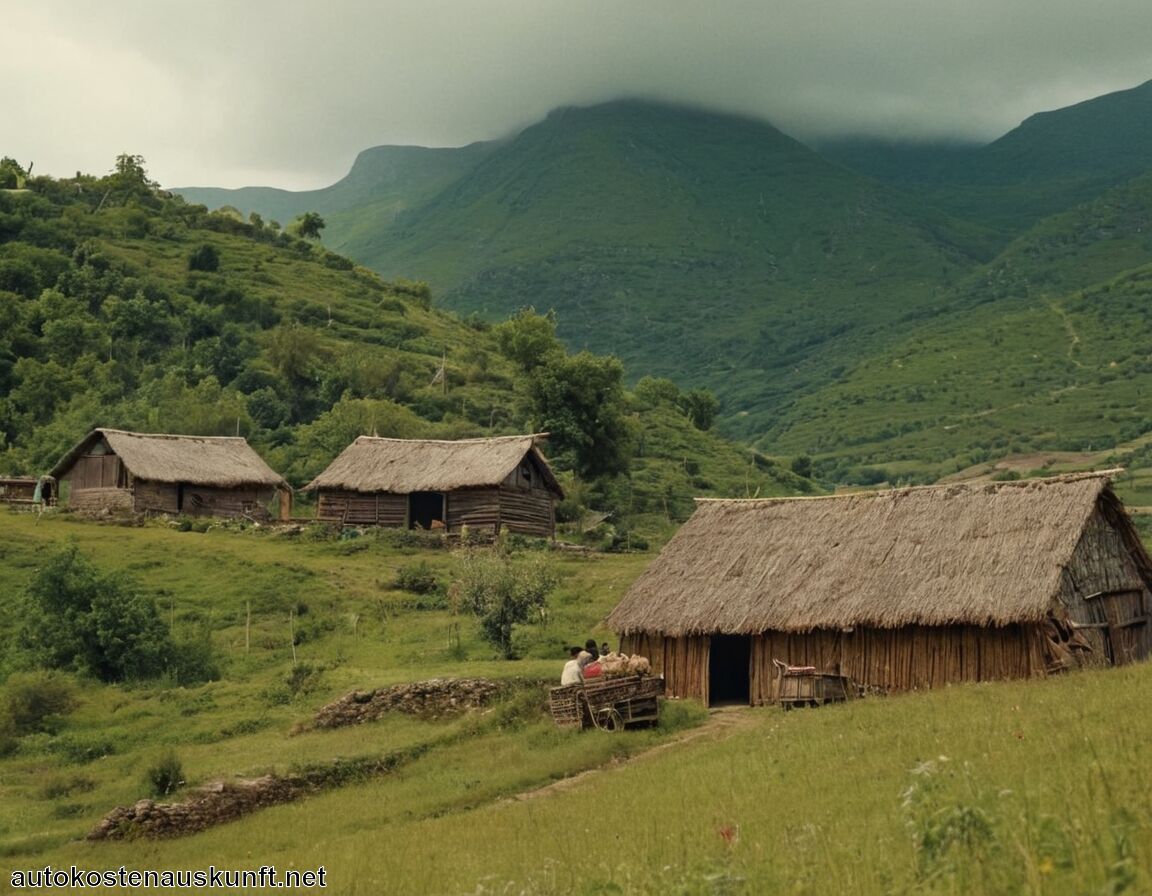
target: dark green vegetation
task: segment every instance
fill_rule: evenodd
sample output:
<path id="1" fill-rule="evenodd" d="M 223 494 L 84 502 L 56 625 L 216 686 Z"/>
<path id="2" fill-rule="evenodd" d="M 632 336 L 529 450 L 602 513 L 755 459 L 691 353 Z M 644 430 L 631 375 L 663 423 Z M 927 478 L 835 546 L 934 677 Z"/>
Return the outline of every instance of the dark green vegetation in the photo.
<path id="1" fill-rule="evenodd" d="M 644 397 L 625 392 L 622 365 L 610 358 L 564 352 L 548 320 L 526 313 L 499 329 L 432 308 L 428 286 L 404 280 L 387 281 L 324 248 L 314 239 L 328 224 L 318 212 L 299 214 L 287 232 L 255 215 L 208 211 L 155 188 L 137 156 L 121 156 L 113 175 L 62 181 L 31 177 L 22 192 L 0 192 L 0 472 L 41 474 L 95 425 L 141 431 L 245 436 L 294 486 L 306 483 L 358 435 L 453 438 L 557 428 L 549 450 L 575 498 L 562 509 L 568 519 L 579 520 L 584 504 L 656 531 L 689 514 L 694 494 L 789 493 L 809 485 L 755 452 L 738 448 L 705 431 L 712 421 L 675 388 Z M 538 359 L 515 350 L 519 330 L 533 331 Z"/>
<path id="2" fill-rule="evenodd" d="M 327 241 L 379 271 L 426 279 L 448 307 L 499 318 L 527 304 L 556 310 L 559 334 L 569 346 L 619 354 L 634 379 L 648 373 L 711 389 L 719 398 L 718 426 L 771 452 L 812 455 L 817 475 L 838 482 L 924 481 L 1012 454 L 1053 456 L 1065 451 L 1142 466 L 1143 435 L 1152 431 L 1140 404 L 1149 380 L 1143 308 L 1152 249 L 1147 178 L 1152 169 L 1152 83 L 1037 116 L 987 146 L 893 144 L 858 140 L 807 148 L 764 123 L 634 100 L 559 111 L 505 142 L 453 151 L 404 151 L 410 163 L 429 173 L 434 152 L 460 163 L 454 179 L 435 190 L 430 174 L 415 181 L 401 214 L 376 215 L 370 205 L 372 170 L 386 149 L 364 154 L 350 176 L 367 191 L 353 199 L 343 184 L 307 196 L 328 216 Z"/>

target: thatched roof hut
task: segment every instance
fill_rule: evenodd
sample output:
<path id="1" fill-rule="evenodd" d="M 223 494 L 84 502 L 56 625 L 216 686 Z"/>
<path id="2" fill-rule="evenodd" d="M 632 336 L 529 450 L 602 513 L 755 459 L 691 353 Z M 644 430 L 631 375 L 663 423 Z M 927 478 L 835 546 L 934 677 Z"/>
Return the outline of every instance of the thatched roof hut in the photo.
<path id="1" fill-rule="evenodd" d="M 93 430 L 59 460 L 51 475 L 69 484 L 68 506 L 82 510 L 122 510 L 220 516 L 267 516 L 266 506 L 278 491 L 283 499 L 291 492 L 283 477 L 273 471 L 243 438 L 136 433 L 104 428 Z"/>
<path id="2" fill-rule="evenodd" d="M 413 440 L 360 436 L 303 490 L 317 492 L 317 518 L 333 522 L 457 530 L 462 526 L 494 528 L 550 537 L 554 532 L 554 502 L 564 496 L 562 489 L 538 446 L 547 434 L 461 440 Z"/>
<path id="3" fill-rule="evenodd" d="M 1085 474 L 1048 479 L 904 489 L 813 498 L 699 501 L 696 511 L 630 589 L 608 619 L 614 629 L 653 652 L 682 654 L 683 681 L 670 691 L 707 695 L 710 670 L 725 660 L 708 654 L 718 644 L 741 655 L 728 677 L 742 677 L 752 703 L 770 699 L 771 661 L 840 668 L 862 683 L 887 688 L 921 687 L 950 681 L 1038 674 L 1078 662 L 1121 662 L 1148 655 L 1152 563 L 1109 483 L 1108 474 Z M 968 653 L 956 647 L 966 637 L 972 642 Z"/>

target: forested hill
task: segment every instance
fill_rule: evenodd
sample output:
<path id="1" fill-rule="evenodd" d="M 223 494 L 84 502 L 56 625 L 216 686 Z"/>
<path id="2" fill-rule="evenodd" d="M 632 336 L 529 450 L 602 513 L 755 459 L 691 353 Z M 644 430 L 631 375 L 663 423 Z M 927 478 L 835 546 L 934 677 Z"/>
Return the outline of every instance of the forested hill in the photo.
<path id="1" fill-rule="evenodd" d="M 358 434 L 450 438 L 534 430 L 554 433 L 548 449 L 577 500 L 622 515 L 651 513 L 670 521 L 688 514 L 694 494 L 778 494 L 811 486 L 764 457 L 725 442 L 708 432 L 716 412 L 712 396 L 648 378 L 626 393 L 622 366 L 614 358 L 564 352 L 550 319 L 526 312 L 499 326 L 462 320 L 434 307 L 426 284 L 387 280 L 322 247 L 314 237 L 324 221 L 309 215 L 283 230 L 254 215 L 246 219 L 187 203 L 150 184 L 140 157 L 122 156 L 111 176 L 26 180 L 25 189 L 0 191 L 0 473 L 41 473 L 95 425 L 154 432 L 246 435 L 295 486 L 308 481 Z"/>
<path id="2" fill-rule="evenodd" d="M 556 309 L 559 332 L 569 346 L 614 351 L 636 376 L 649 371 L 717 393 L 721 429 L 776 453 L 813 455 L 817 471 L 832 482 L 925 481 L 1014 453 L 1073 452 L 1085 463 L 1133 460 L 1140 467 L 1152 426 L 1143 410 L 1147 324 L 1137 316 L 1152 250 L 1147 176 L 1152 172 L 1152 83 L 1032 117 L 987 146 L 896 145 L 867 141 L 807 148 L 764 122 L 635 100 L 561 111 L 462 162 L 457 179 L 433 192 L 405 197 L 406 212 L 377 215 L 369 189 L 338 213 L 326 240 L 371 267 L 429 280 L 447 305 L 494 320 L 524 304 Z M 364 155 L 361 183 L 377 156 Z"/>

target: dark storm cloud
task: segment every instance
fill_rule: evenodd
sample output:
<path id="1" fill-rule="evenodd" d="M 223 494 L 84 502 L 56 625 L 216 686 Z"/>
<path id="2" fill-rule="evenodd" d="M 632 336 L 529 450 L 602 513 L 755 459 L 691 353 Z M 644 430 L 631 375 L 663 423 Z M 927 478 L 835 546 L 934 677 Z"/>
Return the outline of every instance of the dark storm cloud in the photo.
<path id="1" fill-rule="evenodd" d="M 805 3 L 734 0 L 712 4 L 647 0 L 443 0 L 307 3 L 298 0 L 83 2 L 79 0 L 38 0 L 9 22 L 0 67 L 9 90 L 0 124 L 1 152 L 35 160 L 43 173 L 105 172 L 120 151 L 143 153 L 154 177 L 169 185 L 267 184 L 297 188 L 327 184 L 344 174 L 358 150 L 385 143 L 452 145 L 501 136 L 559 106 L 633 95 L 685 101 L 763 117 L 800 138 L 852 133 L 992 139 L 1034 112 L 1058 107 L 1152 79 L 1146 34 L 1152 33 L 1152 5 L 1145 0 L 1107 0 L 1092 5 L 1070 0 L 974 0 L 958 5 L 911 0 L 809 0 Z"/>

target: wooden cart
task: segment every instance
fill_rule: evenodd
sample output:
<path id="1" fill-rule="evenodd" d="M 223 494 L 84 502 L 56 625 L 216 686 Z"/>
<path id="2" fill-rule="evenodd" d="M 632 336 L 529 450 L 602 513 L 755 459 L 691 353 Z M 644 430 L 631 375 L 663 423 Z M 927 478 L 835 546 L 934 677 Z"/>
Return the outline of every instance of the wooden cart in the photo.
<path id="1" fill-rule="evenodd" d="M 592 727 L 610 731 L 618 731 L 628 727 L 657 724 L 659 714 L 659 698 L 663 695 L 665 683 L 662 676 L 634 676 L 594 679 L 581 684 L 551 688 L 550 693 L 550 708 L 557 726 L 583 729 Z"/>
<path id="2" fill-rule="evenodd" d="M 777 679 L 777 700 L 786 710 L 798 706 L 818 706 L 833 702 L 842 702 L 857 696 L 855 688 L 849 677 L 838 673 L 821 673 L 811 666 L 792 666 L 773 658 Z"/>

